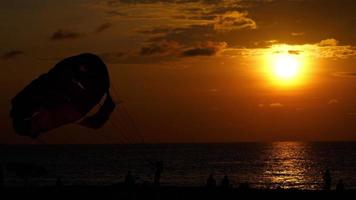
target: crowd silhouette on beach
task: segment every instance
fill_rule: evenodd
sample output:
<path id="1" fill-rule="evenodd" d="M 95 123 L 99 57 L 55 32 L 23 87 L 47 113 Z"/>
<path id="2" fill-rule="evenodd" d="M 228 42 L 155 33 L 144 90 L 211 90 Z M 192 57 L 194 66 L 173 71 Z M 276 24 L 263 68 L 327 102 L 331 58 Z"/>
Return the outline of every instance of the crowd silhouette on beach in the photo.
<path id="1" fill-rule="evenodd" d="M 207 176 L 205 187 L 209 189 L 232 189 L 233 187 L 227 174 L 226 173 L 218 184 L 216 180 L 213 172 Z M 162 161 L 155 162 L 155 169 L 154 176 L 151 184 L 155 187 L 160 187 L 162 174 L 164 170 L 164 166 Z M 323 184 L 322 191 L 332 191 L 332 177 L 331 173 L 329 169 L 327 169 L 322 176 Z M 123 184 L 128 188 L 132 188 L 140 184 L 136 183 L 136 179 L 132 171 L 128 171 L 124 178 Z M 5 176 L 4 172 L 6 167 L 0 164 L 0 188 L 4 188 L 5 184 Z M 336 183 L 335 191 L 341 192 L 346 190 L 345 189 L 344 181 L 341 179 Z M 242 183 L 236 188 L 243 191 L 247 191 L 252 189 L 247 181 Z M 59 190 L 63 190 L 64 186 L 62 179 L 62 177 L 58 177 L 56 181 L 56 188 Z M 30 177 L 21 177 L 27 179 Z M 280 186 L 276 189 L 282 189 Z M 26 180 L 25 185 L 28 184 Z M 21 172 L 24 173 L 26 172 Z"/>

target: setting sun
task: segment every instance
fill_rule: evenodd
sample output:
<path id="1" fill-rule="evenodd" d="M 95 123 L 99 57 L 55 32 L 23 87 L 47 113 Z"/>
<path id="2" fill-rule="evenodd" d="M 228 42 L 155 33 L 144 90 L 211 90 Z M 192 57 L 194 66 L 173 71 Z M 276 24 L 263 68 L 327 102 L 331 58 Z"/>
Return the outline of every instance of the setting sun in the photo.
<path id="1" fill-rule="evenodd" d="M 280 55 L 277 55 L 273 62 L 274 62 L 274 67 L 273 65 L 275 75 L 277 78 L 285 80 L 290 80 L 294 78 L 298 75 L 300 64 L 297 59 L 297 58 L 291 55 L 284 54 Z"/>
<path id="2" fill-rule="evenodd" d="M 272 84 L 283 88 L 288 87 L 288 88 L 292 87 L 299 86 L 305 83 L 308 74 L 306 70 L 307 70 L 308 60 L 308 54 L 307 50 L 300 46 L 282 45 L 274 45 L 264 52 L 265 60 L 264 68 L 266 76 L 270 80 Z"/>

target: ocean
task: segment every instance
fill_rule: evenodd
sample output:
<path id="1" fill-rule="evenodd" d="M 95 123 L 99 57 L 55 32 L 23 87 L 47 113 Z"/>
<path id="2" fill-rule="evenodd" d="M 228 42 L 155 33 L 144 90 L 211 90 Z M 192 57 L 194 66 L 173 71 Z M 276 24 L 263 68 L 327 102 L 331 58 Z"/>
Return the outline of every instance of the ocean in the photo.
<path id="1" fill-rule="evenodd" d="M 291 188 L 316 190 L 322 188 L 323 182 L 322 176 L 327 168 L 331 171 L 333 187 L 342 178 L 347 189 L 356 188 L 356 142 L 274 142 L 272 143 L 240 143 L 218 144 L 153 144 L 121 145 L 0 145 L 1 163 L 28 163 L 45 167 L 49 174 L 43 177 L 31 178 L 28 182 L 32 185 L 54 185 L 57 177 L 61 177 L 64 184 L 69 185 L 108 185 L 122 182 L 126 173 L 131 171 L 139 183 L 152 182 L 154 171 L 153 163 L 157 161 L 163 161 L 164 167 L 161 180 L 163 185 L 192 186 L 200 186 L 204 185 L 209 174 L 213 173 L 218 184 L 226 173 L 234 186 L 247 182 L 253 187 L 260 188 Z M 24 180 L 18 177 L 12 172 L 4 169 L 4 184 L 10 186 L 24 184 Z"/>

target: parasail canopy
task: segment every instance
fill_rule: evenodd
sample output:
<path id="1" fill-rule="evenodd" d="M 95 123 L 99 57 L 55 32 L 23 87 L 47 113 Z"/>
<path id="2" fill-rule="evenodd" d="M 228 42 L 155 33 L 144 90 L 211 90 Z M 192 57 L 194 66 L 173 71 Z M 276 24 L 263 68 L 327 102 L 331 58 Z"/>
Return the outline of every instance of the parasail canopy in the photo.
<path id="1" fill-rule="evenodd" d="M 19 134 L 35 138 L 41 134 L 70 123 L 76 123 L 90 128 L 97 129 L 103 126 L 115 108 L 115 104 L 112 99 L 109 92 L 110 82 L 107 68 L 103 61 L 97 56 L 93 54 L 86 53 L 71 57 L 66 58 L 58 63 L 48 72 L 41 75 L 24 88 L 23 90 L 12 99 L 12 107 L 10 113 L 15 131 Z M 100 107 L 96 113 L 90 116 L 87 116 L 96 105 Z"/>

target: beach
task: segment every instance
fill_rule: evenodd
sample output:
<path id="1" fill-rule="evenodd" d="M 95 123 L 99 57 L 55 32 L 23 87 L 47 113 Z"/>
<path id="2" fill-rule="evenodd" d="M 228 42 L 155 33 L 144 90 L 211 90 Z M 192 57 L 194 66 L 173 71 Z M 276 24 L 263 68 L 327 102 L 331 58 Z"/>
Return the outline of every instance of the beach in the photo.
<path id="1" fill-rule="evenodd" d="M 136 183 L 141 184 L 152 183 L 155 170 L 154 162 L 160 160 L 165 164 L 160 181 L 162 186 L 171 187 L 200 187 L 205 185 L 209 174 L 213 174 L 215 180 L 219 186 L 224 176 L 228 175 L 230 183 L 235 189 L 242 183 L 248 183 L 250 187 L 263 190 L 272 189 L 322 190 L 323 186 L 323 176 L 326 169 L 330 169 L 332 179 L 331 188 L 335 189 L 340 178 L 344 181 L 346 189 L 356 189 L 356 180 L 354 176 L 356 155 L 356 143 L 350 142 L 317 143 L 297 142 L 277 142 L 273 143 L 242 143 L 220 144 L 152 144 L 130 145 L 2 145 L 0 148 L 2 163 L 25 163 L 43 167 L 47 171 L 42 177 L 29 177 L 28 184 L 35 187 L 46 187 L 55 185 L 59 176 L 65 186 L 93 186 L 107 187 L 124 182 L 124 178 L 128 171 L 131 171 Z M 25 181 L 10 170 L 4 170 L 4 185 L 10 187 L 22 187 Z"/>

